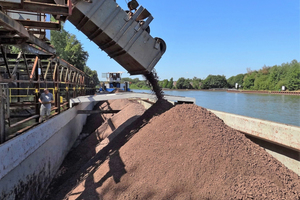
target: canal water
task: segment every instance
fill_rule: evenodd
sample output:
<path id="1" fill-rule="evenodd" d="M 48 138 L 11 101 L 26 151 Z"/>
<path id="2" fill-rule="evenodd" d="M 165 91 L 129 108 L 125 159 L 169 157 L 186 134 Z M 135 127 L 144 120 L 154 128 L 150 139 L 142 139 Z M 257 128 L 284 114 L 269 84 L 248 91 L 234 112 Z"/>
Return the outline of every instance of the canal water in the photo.
<path id="1" fill-rule="evenodd" d="M 253 94 L 235 93 L 231 93 L 224 91 L 193 91 L 189 90 L 183 91 L 171 90 L 167 90 L 163 93 L 170 95 L 192 97 L 196 98 L 196 104 L 205 108 L 226 112 L 245 116 L 267 120 L 291 125 L 300 126 L 300 96 L 285 95 L 265 94 Z M 151 90 L 132 90 L 135 92 L 140 92 L 151 93 Z"/>

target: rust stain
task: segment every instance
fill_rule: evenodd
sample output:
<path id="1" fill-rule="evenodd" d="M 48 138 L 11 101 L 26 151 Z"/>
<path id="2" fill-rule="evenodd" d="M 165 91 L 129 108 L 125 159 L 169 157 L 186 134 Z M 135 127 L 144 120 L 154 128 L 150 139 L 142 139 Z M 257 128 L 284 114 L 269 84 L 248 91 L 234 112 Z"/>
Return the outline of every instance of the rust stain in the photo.
<path id="1" fill-rule="evenodd" d="M 37 174 L 27 175 L 25 181 L 21 181 L 21 180 L 9 191 L 2 191 L 0 198 L 2 200 L 15 198 L 13 199 L 32 200 L 37 200 L 42 199 L 43 195 L 47 189 L 48 186 L 51 181 L 52 177 L 50 177 L 52 173 L 51 172 L 51 165 L 50 160 L 49 162 L 44 164 L 41 171 Z"/>

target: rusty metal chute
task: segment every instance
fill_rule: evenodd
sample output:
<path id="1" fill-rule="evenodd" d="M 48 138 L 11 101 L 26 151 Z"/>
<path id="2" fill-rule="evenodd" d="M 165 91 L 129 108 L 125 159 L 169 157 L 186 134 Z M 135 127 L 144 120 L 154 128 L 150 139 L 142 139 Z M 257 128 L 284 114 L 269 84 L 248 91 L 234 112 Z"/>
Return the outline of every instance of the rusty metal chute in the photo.
<path id="1" fill-rule="evenodd" d="M 96 44 L 112 58 L 116 61 L 131 74 L 145 74 L 151 72 L 166 50 L 166 43 L 161 39 L 152 37 L 146 30 L 153 19 L 152 15 L 147 10 L 141 6 L 133 13 L 124 11 L 114 0 L 95 0 L 91 2 L 80 1 L 75 4 L 72 11 L 72 15 L 67 19 Z"/>

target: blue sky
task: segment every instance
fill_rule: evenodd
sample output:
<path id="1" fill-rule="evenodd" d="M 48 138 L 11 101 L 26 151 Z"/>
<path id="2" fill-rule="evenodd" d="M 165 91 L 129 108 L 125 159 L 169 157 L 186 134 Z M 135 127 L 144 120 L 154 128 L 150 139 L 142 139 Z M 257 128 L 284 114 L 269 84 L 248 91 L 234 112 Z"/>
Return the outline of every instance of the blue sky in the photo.
<path id="1" fill-rule="evenodd" d="M 300 7 L 299 0 L 232 0 L 228 1 L 220 0 L 201 0 L 181 1 L 175 0 L 171 1 L 167 0 L 162 1 L 156 0 L 138 0 L 139 4 L 143 6 L 149 10 L 154 18 L 150 25 L 152 36 L 164 39 L 167 45 L 167 51 L 155 68 L 159 75 L 160 79 L 169 79 L 172 77 L 176 80 L 181 77 L 192 78 L 195 76 L 201 78 L 206 78 L 209 74 L 218 75 L 224 75 L 228 78 L 239 73 L 246 73 L 247 67 L 253 70 L 260 69 L 263 65 L 271 66 L 292 61 L 294 59 L 300 60 Z M 89 58 L 87 64 L 90 68 L 97 71 L 101 80 L 101 73 L 115 71 L 127 71 L 112 59 L 111 59 L 83 34 L 76 29 L 70 22 L 66 22 L 65 29 L 76 36 L 83 44 L 84 48 L 89 54 Z M 116 2 L 124 9 L 126 9 L 125 0 Z M 127 77 L 130 75 L 126 73 L 122 77 Z"/>

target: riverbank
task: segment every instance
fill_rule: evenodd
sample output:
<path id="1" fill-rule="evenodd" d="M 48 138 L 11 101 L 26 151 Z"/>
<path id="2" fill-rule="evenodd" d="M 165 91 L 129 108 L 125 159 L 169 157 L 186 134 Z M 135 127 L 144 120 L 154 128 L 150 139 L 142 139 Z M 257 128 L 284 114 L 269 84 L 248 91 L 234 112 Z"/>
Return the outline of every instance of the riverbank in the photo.
<path id="1" fill-rule="evenodd" d="M 225 88 L 221 88 L 207 89 L 176 89 L 162 88 L 163 91 L 226 91 L 229 89 Z M 132 90 L 147 90 L 151 91 L 151 89 L 135 89 L 129 88 Z"/>
<path id="2" fill-rule="evenodd" d="M 300 97 L 300 91 L 266 91 L 248 90 L 239 90 L 224 88 L 205 89 L 172 89 L 164 88 L 161 90 L 166 91 L 221 91 L 235 93 L 245 93 L 262 94 L 272 94 L 289 95 L 299 95 Z M 133 89 L 136 90 L 146 90 L 144 89 Z M 150 88 L 149 91 L 151 91 Z"/>
<path id="3" fill-rule="evenodd" d="M 227 92 L 236 93 L 247 93 L 262 94 L 273 94 L 288 95 L 299 95 L 300 97 L 300 91 L 263 91 L 247 90 L 227 90 Z"/>
<path id="4" fill-rule="evenodd" d="M 195 90 L 164 90 L 165 95 L 181 96 L 192 97 L 196 99 L 196 105 L 209 109 L 240 115 L 250 117 L 272 121 L 291 125 L 300 126 L 300 108 L 299 104 L 300 100 L 300 95 L 285 95 L 245 93 L 239 92 L 241 93 L 226 92 L 226 90 L 222 91 L 213 91 L 207 90 L 203 91 Z M 150 93 L 152 92 L 149 90 L 133 90 L 133 92 Z"/>

